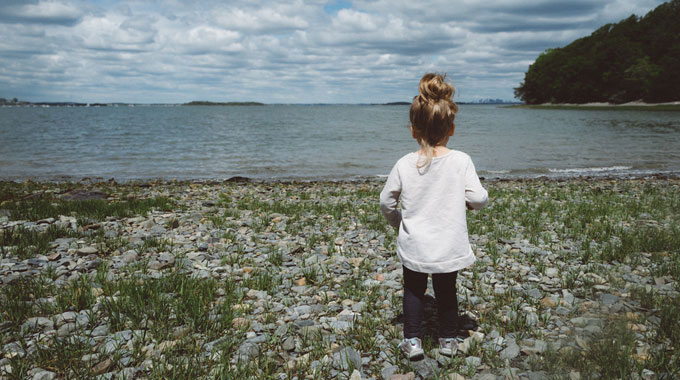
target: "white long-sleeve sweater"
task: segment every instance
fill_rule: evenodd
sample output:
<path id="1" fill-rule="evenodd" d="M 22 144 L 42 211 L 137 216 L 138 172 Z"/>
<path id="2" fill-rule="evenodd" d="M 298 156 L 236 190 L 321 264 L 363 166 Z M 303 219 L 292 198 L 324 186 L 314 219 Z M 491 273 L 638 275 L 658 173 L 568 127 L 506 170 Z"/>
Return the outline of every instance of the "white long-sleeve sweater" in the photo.
<path id="1" fill-rule="evenodd" d="M 474 263 L 475 257 L 469 242 L 466 219 L 466 203 L 475 209 L 482 209 L 488 202 L 488 193 L 482 186 L 469 156 L 462 152 L 453 150 L 444 155 L 433 158 L 429 165 L 419 169 L 416 165 L 420 156 L 416 153 L 409 153 L 397 161 L 390 173 L 380 196 L 381 211 L 391 225 L 399 230 L 397 242 L 397 253 L 403 265 L 414 271 L 426 273 L 445 273 L 460 270 Z M 401 200 L 401 211 L 396 207 Z"/>

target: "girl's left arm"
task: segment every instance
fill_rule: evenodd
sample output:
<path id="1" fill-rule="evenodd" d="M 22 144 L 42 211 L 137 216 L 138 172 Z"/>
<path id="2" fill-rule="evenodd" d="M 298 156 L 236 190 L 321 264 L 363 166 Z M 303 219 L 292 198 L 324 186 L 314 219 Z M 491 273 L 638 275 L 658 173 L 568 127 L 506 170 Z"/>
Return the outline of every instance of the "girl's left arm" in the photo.
<path id="1" fill-rule="evenodd" d="M 380 207 L 384 216 L 392 227 L 399 228 L 401 221 L 401 213 L 397 207 L 401 191 L 401 182 L 396 164 L 390 173 L 383 189 L 380 195 Z"/>
<path id="2" fill-rule="evenodd" d="M 465 198 L 468 209 L 474 209 L 478 210 L 483 208 L 488 202 L 488 192 L 481 184 L 473 163 L 471 159 L 469 159 L 465 174 L 466 178 L 465 191 Z"/>

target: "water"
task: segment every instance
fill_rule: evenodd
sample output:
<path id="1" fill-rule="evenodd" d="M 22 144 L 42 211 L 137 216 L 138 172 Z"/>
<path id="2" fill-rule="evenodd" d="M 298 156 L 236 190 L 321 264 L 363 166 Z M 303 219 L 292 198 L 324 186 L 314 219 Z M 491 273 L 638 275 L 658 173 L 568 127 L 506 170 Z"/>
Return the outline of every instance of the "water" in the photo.
<path id="1" fill-rule="evenodd" d="M 164 178 L 193 179 L 222 179 L 237 175 L 263 179 L 337 179 L 386 175 L 399 156 L 419 148 L 407 129 L 408 106 L 331 105 L 317 106 L 292 105 L 270 105 L 258 107 L 199 107 L 167 106 L 46 108 L 0 107 L 0 180 L 75 180 L 85 177 L 114 178 L 118 180 Z M 600 175 L 643 175 L 651 173 L 680 173 L 680 113 L 665 111 L 588 111 L 503 108 L 491 105 L 461 105 L 456 121 L 457 130 L 448 147 L 464 151 L 472 157 L 480 175 L 488 177 L 514 177 Z"/>

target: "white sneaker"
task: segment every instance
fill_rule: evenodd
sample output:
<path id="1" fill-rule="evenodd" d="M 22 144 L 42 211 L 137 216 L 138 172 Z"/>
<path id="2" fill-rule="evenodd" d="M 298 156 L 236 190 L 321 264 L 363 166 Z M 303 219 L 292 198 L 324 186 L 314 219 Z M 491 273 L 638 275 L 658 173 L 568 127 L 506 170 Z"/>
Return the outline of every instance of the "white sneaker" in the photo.
<path id="1" fill-rule="evenodd" d="M 404 339 L 399 345 L 400 350 L 405 353 L 409 360 L 413 360 L 418 358 L 422 358 L 424 355 L 424 351 L 423 351 L 421 339 L 417 338 L 412 338 L 408 339 Z"/>
<path id="2" fill-rule="evenodd" d="M 456 353 L 457 349 L 457 342 L 455 338 L 439 338 L 439 353 L 445 356 L 449 356 L 450 357 L 454 355 Z"/>

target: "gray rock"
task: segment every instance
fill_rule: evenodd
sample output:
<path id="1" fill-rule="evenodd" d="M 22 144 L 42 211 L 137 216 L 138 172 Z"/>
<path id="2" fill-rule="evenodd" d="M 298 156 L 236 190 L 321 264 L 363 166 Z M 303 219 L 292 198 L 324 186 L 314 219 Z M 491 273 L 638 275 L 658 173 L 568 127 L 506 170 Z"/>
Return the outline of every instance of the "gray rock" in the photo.
<path id="1" fill-rule="evenodd" d="M 520 352 L 520 348 L 514 341 L 510 341 L 507 347 L 500 352 L 500 355 L 501 359 L 507 359 L 511 360 L 518 356 Z"/>
<path id="2" fill-rule="evenodd" d="M 351 322 L 345 321 L 339 321 L 335 320 L 337 321 L 331 321 L 329 324 L 332 329 L 337 330 L 345 331 L 350 329 L 352 324 Z"/>
<path id="3" fill-rule="evenodd" d="M 81 360 L 84 364 L 96 364 L 100 356 L 99 354 L 95 353 L 91 354 L 87 354 L 82 357 Z"/>
<path id="4" fill-rule="evenodd" d="M 399 371 L 399 367 L 391 365 L 391 366 L 386 367 L 381 370 L 381 375 L 383 379 L 390 379 L 392 375 L 393 375 Z"/>
<path id="5" fill-rule="evenodd" d="M 465 360 L 466 365 L 471 367 L 476 368 L 481 364 L 481 359 L 480 357 L 472 356 L 468 356 L 470 357 L 466 357 Z"/>
<path id="6" fill-rule="evenodd" d="M 120 378 L 123 379 L 133 379 L 137 376 L 138 370 L 137 368 L 129 367 L 125 368 L 123 368 L 119 373 Z"/>
<path id="7" fill-rule="evenodd" d="M 167 262 L 163 262 L 156 260 L 150 260 L 147 266 L 150 269 L 155 270 L 157 271 L 162 269 L 171 265 L 171 264 Z"/>
<path id="8" fill-rule="evenodd" d="M 70 323 L 75 321 L 78 315 L 78 313 L 73 311 L 68 311 L 58 315 L 54 318 L 57 325 L 58 326 L 60 326 L 66 323 Z"/>
<path id="9" fill-rule="evenodd" d="M 539 300 L 542 298 L 542 294 L 541 291 L 536 288 L 531 288 L 525 292 L 526 295 L 534 300 Z"/>
<path id="10" fill-rule="evenodd" d="M 62 337 L 70 334 L 78 329 L 78 326 L 74 323 L 67 323 L 63 325 L 57 330 L 57 332 L 58 336 Z"/>
<path id="11" fill-rule="evenodd" d="M 568 305 L 572 305 L 574 301 L 574 297 L 567 289 L 563 289 L 562 291 L 563 297 L 564 302 Z"/>
<path id="12" fill-rule="evenodd" d="M 137 260 L 138 256 L 138 255 L 137 251 L 133 250 L 128 250 L 130 251 L 126 251 L 121 257 L 121 260 L 126 263 L 128 264 Z"/>
<path id="13" fill-rule="evenodd" d="M 309 314 L 313 311 L 312 310 L 311 306 L 307 305 L 303 305 L 295 307 L 295 312 L 299 315 Z"/>
<path id="14" fill-rule="evenodd" d="M 96 327 L 95 327 L 90 334 L 92 337 L 105 336 L 109 334 L 109 330 L 108 326 L 104 325 L 100 325 Z"/>
<path id="15" fill-rule="evenodd" d="M 255 344 L 247 341 L 242 343 L 237 350 L 237 354 L 238 360 L 248 360 L 258 356 L 259 354 L 259 347 Z"/>
<path id="16" fill-rule="evenodd" d="M 295 348 L 295 338 L 291 336 L 288 336 L 284 341 L 282 345 L 282 349 L 283 349 L 286 351 L 293 351 Z"/>
<path id="17" fill-rule="evenodd" d="M 133 331 L 131 330 L 124 330 L 116 332 L 113 335 L 113 339 L 114 339 L 122 343 L 125 343 L 133 338 Z"/>
<path id="18" fill-rule="evenodd" d="M 549 378 L 548 374 L 544 371 L 528 371 L 530 372 L 520 373 L 520 377 L 525 377 L 529 379 L 530 380 L 545 380 L 549 379 Z"/>
<path id="19" fill-rule="evenodd" d="M 76 254 L 80 256 L 87 256 L 92 254 L 96 254 L 99 252 L 98 251 L 95 247 L 87 246 L 88 247 L 83 247 L 76 250 Z"/>
<path id="20" fill-rule="evenodd" d="M 40 370 L 33 375 L 32 380 L 52 380 L 57 378 L 57 377 L 56 373 L 44 370 Z"/>
<path id="21" fill-rule="evenodd" d="M 438 362 L 432 358 L 426 357 L 424 359 L 417 361 L 411 362 L 411 366 L 415 369 L 417 375 L 424 379 L 428 379 L 433 378 L 438 368 Z"/>
<path id="22" fill-rule="evenodd" d="M 43 317 L 33 317 L 28 319 L 22 324 L 21 331 L 34 331 L 44 329 L 50 330 L 54 328 L 54 323 L 50 319 Z"/>
<path id="23" fill-rule="evenodd" d="M 352 305 L 352 311 L 357 312 L 362 312 L 366 306 L 365 302 L 361 301 Z"/>
<path id="24" fill-rule="evenodd" d="M 618 301 L 618 297 L 614 295 L 606 293 L 601 293 L 599 299 L 600 297 L 600 302 L 605 305 L 612 305 Z"/>
<path id="25" fill-rule="evenodd" d="M 360 369 L 362 362 L 360 353 L 350 347 L 345 347 L 333 354 L 333 364 L 334 368 L 339 369 L 343 371 L 347 371 L 351 368 Z"/>

